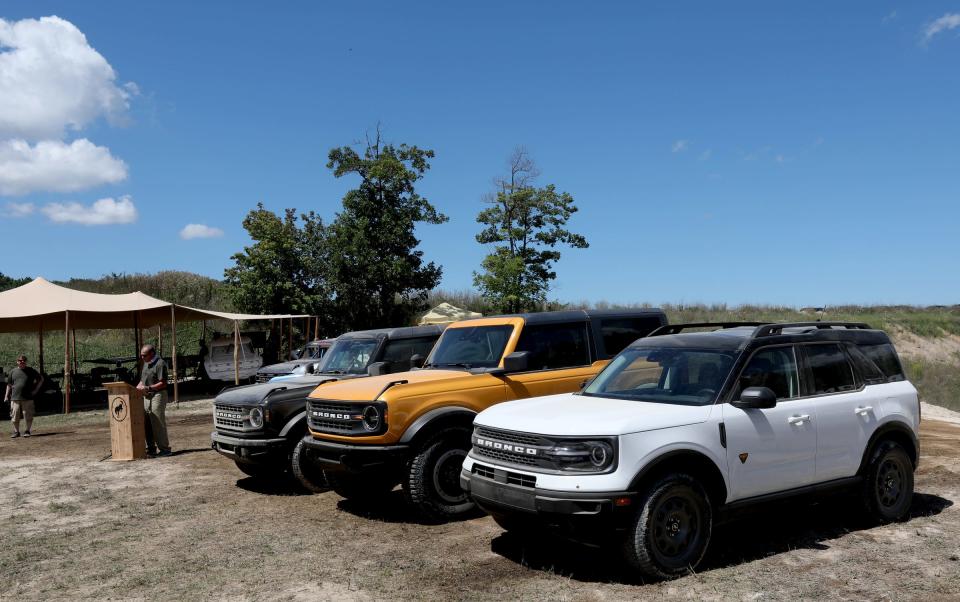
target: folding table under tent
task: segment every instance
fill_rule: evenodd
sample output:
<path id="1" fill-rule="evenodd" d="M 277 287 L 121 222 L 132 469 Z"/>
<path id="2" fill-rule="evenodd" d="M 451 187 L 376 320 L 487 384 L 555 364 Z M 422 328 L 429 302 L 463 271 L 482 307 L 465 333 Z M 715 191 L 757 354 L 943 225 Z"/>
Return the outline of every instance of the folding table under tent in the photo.
<path id="1" fill-rule="evenodd" d="M 43 352 L 43 331 L 64 329 L 65 335 L 64 370 L 64 412 L 70 411 L 70 381 L 72 376 L 69 339 L 71 330 L 84 329 L 134 329 L 139 349 L 139 333 L 143 329 L 159 325 L 171 325 L 173 367 L 174 401 L 179 401 L 176 353 L 176 322 L 192 322 L 218 319 L 233 321 L 235 342 L 234 349 L 235 380 L 239 380 L 238 361 L 239 335 L 239 321 L 290 319 L 290 330 L 292 334 L 292 318 L 312 318 L 308 315 L 277 314 L 273 315 L 243 314 L 198 309 L 167 302 L 139 292 L 123 294 L 104 294 L 73 290 L 38 277 L 25 285 L 0 293 L 0 333 L 25 332 L 37 332 L 39 337 L 41 361 Z"/>

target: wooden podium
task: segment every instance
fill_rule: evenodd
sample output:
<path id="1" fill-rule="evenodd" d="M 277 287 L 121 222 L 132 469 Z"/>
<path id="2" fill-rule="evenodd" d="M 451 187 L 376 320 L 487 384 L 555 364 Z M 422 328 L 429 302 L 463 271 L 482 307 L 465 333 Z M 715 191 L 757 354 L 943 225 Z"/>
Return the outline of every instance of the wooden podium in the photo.
<path id="1" fill-rule="evenodd" d="M 112 461 L 127 461 L 146 458 L 143 396 L 139 390 L 125 382 L 104 383 L 107 390 L 108 404 L 108 411 L 110 418 Z"/>

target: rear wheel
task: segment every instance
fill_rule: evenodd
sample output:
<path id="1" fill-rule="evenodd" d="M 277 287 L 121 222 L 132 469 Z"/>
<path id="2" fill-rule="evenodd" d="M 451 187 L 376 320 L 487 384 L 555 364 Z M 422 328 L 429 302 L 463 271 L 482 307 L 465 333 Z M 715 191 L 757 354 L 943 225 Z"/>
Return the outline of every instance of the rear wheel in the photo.
<path id="1" fill-rule="evenodd" d="M 344 471 L 323 471 L 324 476 L 330 488 L 334 490 L 338 495 L 347 499 L 366 502 L 373 501 L 384 496 L 394 488 L 399 480 L 397 475 L 384 471 L 357 473 L 351 473 Z"/>
<path id="2" fill-rule="evenodd" d="M 682 473 L 673 473 L 665 476 L 653 483 L 641 500 L 640 508 L 631 525 L 623 544 L 624 557 L 629 566 L 639 571 L 646 576 L 661 579 L 673 578 L 693 571 L 704 556 L 711 536 L 712 524 L 711 504 L 702 486 L 690 476 Z"/>
<path id="3" fill-rule="evenodd" d="M 420 447 L 408 464 L 406 477 L 403 482 L 404 493 L 408 502 L 429 518 L 444 520 L 458 518 L 472 513 L 476 506 L 465 491 L 461 488 L 459 480 L 461 469 L 470 447 L 470 431 L 461 427 L 447 430 Z"/>
<path id="4" fill-rule="evenodd" d="M 884 441 L 875 449 L 867 468 L 862 491 L 862 501 L 866 511 L 873 520 L 883 523 L 904 520 L 908 515 L 912 502 L 914 483 L 913 464 L 909 456 L 902 446 L 892 441 Z"/>
<path id="5" fill-rule="evenodd" d="M 293 474 L 304 488 L 308 491 L 314 493 L 319 493 L 327 491 L 330 487 L 323 470 L 307 458 L 304 442 L 301 438 L 293 450 L 291 457 L 291 469 Z"/>

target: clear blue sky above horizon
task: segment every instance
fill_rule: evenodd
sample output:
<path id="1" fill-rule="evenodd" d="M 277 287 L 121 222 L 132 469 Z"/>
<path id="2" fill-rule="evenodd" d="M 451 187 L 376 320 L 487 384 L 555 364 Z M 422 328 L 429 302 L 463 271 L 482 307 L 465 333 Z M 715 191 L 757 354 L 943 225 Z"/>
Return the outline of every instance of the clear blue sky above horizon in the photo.
<path id="1" fill-rule="evenodd" d="M 799 306 L 850 303 L 952 304 L 960 302 L 960 207 L 960 1 L 921 3 L 607 3 L 206 3 L 56 2 L 7 0 L 0 8 L 0 17 L 10 23 L 54 14 L 74 25 L 116 72 L 117 84 L 135 83 L 123 125 L 99 117 L 62 136 L 65 142 L 85 137 L 127 165 L 125 178 L 69 193 L 44 191 L 0 195 L 0 210 L 10 203 L 36 206 L 30 214 L 0 216 L 0 273 L 56 279 L 179 268 L 220 278 L 232 255 L 250 243 L 240 221 L 259 202 L 278 213 L 288 206 L 332 218 L 353 179 L 335 179 L 325 167 L 328 149 L 358 141 L 379 122 L 388 141 L 435 149 L 436 157 L 418 190 L 451 218 L 448 224 L 418 228 L 425 257 L 444 266 L 443 289 L 468 289 L 485 250 L 473 240 L 483 197 L 514 147 L 523 144 L 542 168 L 539 182 L 572 193 L 580 209 L 569 226 L 587 237 L 590 249 L 564 251 L 551 297 L 565 301 L 767 303 Z M 53 221 L 41 206 L 128 196 L 137 209 L 135 222 L 98 225 Z M 179 233 L 188 222 L 221 229 L 223 236 L 182 240 Z"/>

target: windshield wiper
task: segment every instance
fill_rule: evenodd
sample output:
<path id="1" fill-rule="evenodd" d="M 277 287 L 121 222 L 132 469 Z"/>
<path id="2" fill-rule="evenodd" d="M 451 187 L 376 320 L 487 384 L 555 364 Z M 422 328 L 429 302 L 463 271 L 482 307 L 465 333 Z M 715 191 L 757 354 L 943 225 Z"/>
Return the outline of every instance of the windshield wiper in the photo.
<path id="1" fill-rule="evenodd" d="M 322 373 L 327 374 L 345 374 L 345 371 L 341 370 L 327 370 L 322 372 Z"/>
<path id="2" fill-rule="evenodd" d="M 472 368 L 472 364 L 460 362 L 455 363 L 449 363 L 435 364 L 436 366 L 449 367 L 460 367 L 468 370 Z"/>

